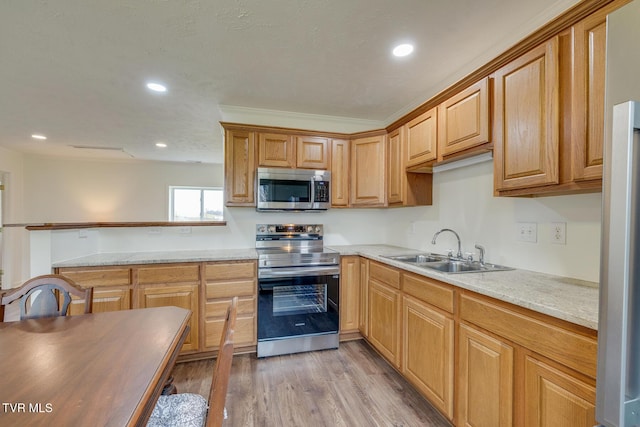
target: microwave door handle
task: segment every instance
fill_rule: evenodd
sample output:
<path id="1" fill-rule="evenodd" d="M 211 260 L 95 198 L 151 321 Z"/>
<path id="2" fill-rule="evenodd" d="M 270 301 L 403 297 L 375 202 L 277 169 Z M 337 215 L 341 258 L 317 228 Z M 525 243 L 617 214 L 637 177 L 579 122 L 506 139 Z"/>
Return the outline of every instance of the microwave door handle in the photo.
<path id="1" fill-rule="evenodd" d="M 310 199 L 309 201 L 310 203 L 311 208 L 315 202 L 315 182 L 314 178 L 316 177 L 312 177 L 310 180 L 310 188 L 311 186 L 310 195 Z"/>

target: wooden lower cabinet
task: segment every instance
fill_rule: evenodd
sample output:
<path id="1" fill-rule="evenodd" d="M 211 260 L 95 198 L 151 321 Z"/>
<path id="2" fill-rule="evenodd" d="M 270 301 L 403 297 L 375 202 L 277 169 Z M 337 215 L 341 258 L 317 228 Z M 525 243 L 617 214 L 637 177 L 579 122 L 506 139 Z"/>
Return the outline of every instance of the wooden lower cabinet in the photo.
<path id="1" fill-rule="evenodd" d="M 368 340 L 394 367 L 399 368 L 401 363 L 400 354 L 400 348 L 402 340 L 401 306 L 402 302 L 400 288 L 400 270 L 378 262 L 370 261 L 368 268 Z"/>
<path id="2" fill-rule="evenodd" d="M 369 332 L 369 267 L 370 261 L 365 258 L 361 258 L 360 261 L 360 299 L 358 319 L 358 329 L 363 337 L 368 338 Z"/>
<path id="3" fill-rule="evenodd" d="M 553 426 L 572 427 L 590 427 L 596 425 L 595 414 L 595 386 L 579 379 L 538 359 L 533 355 L 526 355 L 524 363 L 524 427 L 549 427 Z"/>
<path id="4" fill-rule="evenodd" d="M 198 308 L 198 283 L 187 284 L 159 285 L 145 285 L 138 290 L 138 301 L 137 308 L 145 308 L 171 306 L 175 306 L 191 310 L 192 314 L 189 322 L 190 330 L 182 348 L 182 352 L 199 351 L 199 342 L 198 327 L 199 323 Z"/>
<path id="5" fill-rule="evenodd" d="M 341 256 L 340 279 L 340 295 L 339 299 L 340 321 L 340 333 L 346 333 L 357 332 L 359 327 L 360 286 L 360 256 Z"/>
<path id="6" fill-rule="evenodd" d="M 204 264 L 204 283 L 202 299 L 204 303 L 204 337 L 203 350 L 209 351 L 218 349 L 227 308 L 235 295 L 239 298 L 238 309 L 234 334 L 234 343 L 235 347 L 255 346 L 257 342 L 256 306 L 257 286 L 257 266 L 254 260 L 248 261 L 228 261 L 208 263 Z"/>
<path id="7" fill-rule="evenodd" d="M 454 322 L 450 315 L 446 315 L 417 299 L 404 295 L 402 309 L 402 330 L 402 352 L 403 356 L 402 371 L 406 378 L 445 415 L 451 419 L 453 415 L 454 339 Z"/>
<path id="8" fill-rule="evenodd" d="M 514 378 L 514 350 L 512 346 L 500 340 L 467 325 L 461 324 L 458 331 L 457 412 L 457 425 L 472 427 L 505 427 L 513 425 L 513 412 L 514 402 L 513 398 Z"/>
<path id="9" fill-rule="evenodd" d="M 60 274 L 71 279 L 78 285 L 82 287 L 94 287 L 93 302 L 93 313 L 114 311 L 131 309 L 131 298 L 132 280 L 131 269 L 126 267 L 105 268 L 88 268 L 58 268 L 53 271 L 57 274 Z M 73 298 L 69 310 L 70 315 L 84 314 L 84 299 Z"/>

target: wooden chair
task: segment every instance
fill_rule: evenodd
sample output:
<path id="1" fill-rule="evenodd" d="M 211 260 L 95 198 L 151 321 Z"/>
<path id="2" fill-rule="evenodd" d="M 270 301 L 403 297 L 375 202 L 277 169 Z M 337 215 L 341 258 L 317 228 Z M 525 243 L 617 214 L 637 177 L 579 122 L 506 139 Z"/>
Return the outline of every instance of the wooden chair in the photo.
<path id="1" fill-rule="evenodd" d="M 214 370 L 208 401 L 199 394 L 183 393 L 160 396 L 146 427 L 203 427 L 221 427 L 226 414 L 225 403 L 231 368 L 234 348 L 233 338 L 237 313 L 238 297 L 234 297 L 227 311 L 220 342 L 220 346 Z"/>
<path id="2" fill-rule="evenodd" d="M 20 309 L 20 320 L 48 317 L 66 316 L 73 295 L 86 301 L 84 313 L 92 313 L 93 295 L 93 287 L 84 289 L 76 285 L 74 281 L 61 275 L 42 275 L 29 280 L 20 287 L 0 295 L 0 322 L 4 321 L 5 306 L 19 299 Z"/>

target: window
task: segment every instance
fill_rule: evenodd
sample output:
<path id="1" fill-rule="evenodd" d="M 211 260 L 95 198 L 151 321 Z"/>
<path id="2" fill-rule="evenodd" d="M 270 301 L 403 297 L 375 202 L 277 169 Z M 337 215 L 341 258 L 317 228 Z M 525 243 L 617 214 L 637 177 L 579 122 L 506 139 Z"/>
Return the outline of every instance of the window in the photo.
<path id="1" fill-rule="evenodd" d="M 169 213 L 170 221 L 223 221 L 223 190 L 219 188 L 195 187 L 182 187 L 172 186 L 170 189 L 170 211 Z"/>

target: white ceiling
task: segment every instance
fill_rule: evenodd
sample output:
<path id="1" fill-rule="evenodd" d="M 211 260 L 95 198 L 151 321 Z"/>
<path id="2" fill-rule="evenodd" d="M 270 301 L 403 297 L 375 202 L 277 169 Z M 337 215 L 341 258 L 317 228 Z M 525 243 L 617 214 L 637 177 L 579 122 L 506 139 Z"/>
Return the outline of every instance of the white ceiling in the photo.
<path id="1" fill-rule="evenodd" d="M 385 126 L 489 60 L 577 2 L 571 0 L 97 0 L 4 0 L 0 1 L 0 146 L 24 152 L 71 157 L 105 157 L 222 163 L 222 134 L 217 122 L 224 120 L 240 121 L 244 110 L 254 117 L 265 109 L 276 125 L 298 115 L 277 112 L 305 113 L 306 119 L 327 116 L 368 129 Z M 401 40 L 415 43 L 414 55 L 400 60 L 391 56 L 390 49 Z M 166 94 L 150 93 L 144 86 L 148 80 L 159 80 L 169 86 Z M 47 134 L 47 141 L 35 141 L 30 136 L 35 133 Z M 71 145 L 110 148 L 115 150 L 77 149 Z M 160 140 L 169 145 L 163 150 L 153 145 Z"/>

